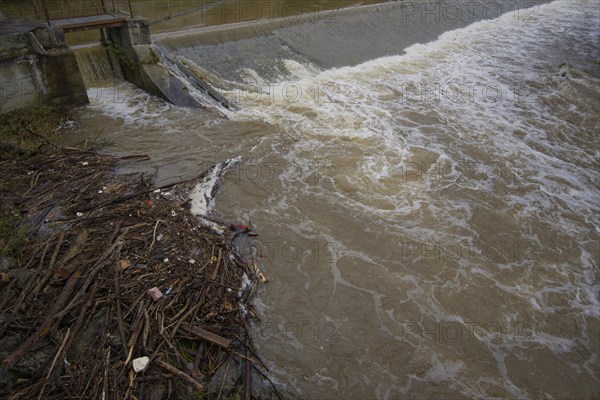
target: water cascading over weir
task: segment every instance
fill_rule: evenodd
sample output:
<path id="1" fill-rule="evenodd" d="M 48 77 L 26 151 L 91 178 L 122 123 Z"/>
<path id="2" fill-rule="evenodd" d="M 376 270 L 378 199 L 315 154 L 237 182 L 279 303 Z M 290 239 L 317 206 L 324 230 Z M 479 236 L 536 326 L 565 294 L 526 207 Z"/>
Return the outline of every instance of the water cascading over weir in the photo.
<path id="1" fill-rule="evenodd" d="M 127 80 L 141 88 L 174 104 L 187 107 L 208 107 L 219 110 L 236 109 L 236 104 L 221 93 L 233 90 L 259 90 L 257 82 L 270 83 L 295 78 L 286 66 L 286 60 L 323 69 L 354 65 L 383 56 L 403 54 L 404 49 L 418 43 L 427 43 L 445 32 L 463 27 L 480 20 L 494 18 L 513 10 L 516 19 L 528 18 L 521 10 L 546 2 L 542 0 L 504 2 L 493 0 L 442 0 L 434 2 L 419 1 L 396 1 L 295 15 L 163 33 L 151 37 L 149 22 L 142 18 L 120 12 L 110 17 L 100 16 L 83 24 L 70 20 L 68 24 L 48 20 L 46 26 L 29 22 L 30 26 L 18 35 L 10 32 L 10 23 L 0 23 L 0 82 L 3 86 L 1 112 L 22 104 L 23 96 L 6 82 L 18 81 L 34 99 L 45 98 L 61 104 L 80 104 L 88 101 L 82 80 L 91 85 L 101 82 Z M 76 50 L 78 65 L 71 60 L 73 52 L 66 44 L 63 32 L 78 29 L 101 29 L 104 47 L 80 48 Z M 59 47 L 63 58 L 53 70 L 47 67 L 50 55 L 58 50 L 46 51 L 51 42 Z M 31 64 L 30 70 L 22 68 L 25 61 Z M 62 84 L 53 84 L 53 73 Z"/>
<path id="2" fill-rule="evenodd" d="M 224 25 L 203 27 L 153 35 L 154 46 L 163 58 L 168 58 L 169 68 L 181 78 L 192 77 L 192 81 L 200 82 L 205 91 L 220 99 L 219 93 L 226 93 L 234 104 L 237 94 L 246 91 L 269 91 L 275 86 L 299 79 L 290 68 L 290 64 L 323 70 L 356 65 L 379 57 L 401 55 L 410 46 L 431 42 L 446 32 L 465 27 L 477 21 L 495 19 L 508 12 L 512 12 L 517 23 L 526 20 L 536 13 L 529 8 L 550 1 L 546 0 L 514 1 L 482 0 L 443 0 L 433 1 L 418 0 L 414 1 L 390 1 L 377 4 L 351 7 L 276 18 L 270 18 Z"/>

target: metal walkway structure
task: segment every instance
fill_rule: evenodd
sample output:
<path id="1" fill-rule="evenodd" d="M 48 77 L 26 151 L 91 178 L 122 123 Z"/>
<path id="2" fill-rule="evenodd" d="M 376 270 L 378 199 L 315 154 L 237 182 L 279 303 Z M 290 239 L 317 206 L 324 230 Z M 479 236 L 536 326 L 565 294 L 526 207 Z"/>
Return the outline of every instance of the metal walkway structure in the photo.
<path id="1" fill-rule="evenodd" d="M 48 25 L 52 27 L 62 29 L 65 33 L 95 29 L 112 28 L 123 26 L 129 17 L 133 17 L 133 9 L 130 0 L 89 0 L 85 7 L 81 8 L 65 7 L 67 8 L 48 8 L 45 0 L 30 0 L 33 7 L 34 15 L 30 15 L 13 20 L 9 19 L 0 25 L 11 25 L 15 26 L 31 24 L 35 21 L 43 21 Z"/>
<path id="2" fill-rule="evenodd" d="M 102 15 L 94 15 L 83 17 L 70 18 L 64 19 L 50 20 L 49 23 L 52 27 L 56 27 L 62 29 L 65 33 L 95 29 L 110 28 L 123 26 L 126 22 L 125 18 L 109 14 L 104 14 Z"/>

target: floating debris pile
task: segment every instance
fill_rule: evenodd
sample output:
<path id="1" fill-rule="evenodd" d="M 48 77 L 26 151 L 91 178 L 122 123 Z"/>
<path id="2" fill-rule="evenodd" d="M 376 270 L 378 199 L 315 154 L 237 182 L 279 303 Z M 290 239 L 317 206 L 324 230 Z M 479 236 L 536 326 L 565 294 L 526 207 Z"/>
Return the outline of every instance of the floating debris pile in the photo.
<path id="1" fill-rule="evenodd" d="M 124 161 L 90 152 L 65 149 L 23 159 L 0 162 L 3 173 L 0 194 L 3 215 L 12 214 L 19 220 L 29 239 L 21 255 L 2 269 L 0 283 L 0 379 L 3 383 L 0 395 L 16 399 L 88 398 L 93 399 L 149 398 L 154 399 L 199 397 L 214 398 L 224 396 L 248 399 L 252 397 L 252 375 L 264 376 L 266 369 L 255 352 L 249 332 L 249 323 L 257 316 L 250 301 L 260 282 L 266 280 L 242 242 L 247 242 L 252 227 L 227 224 L 209 215 L 198 217 L 191 213 L 191 192 L 206 185 L 206 179 L 214 179 L 214 168 L 192 180 L 158 188 L 141 175 L 114 175 L 117 164 Z"/>

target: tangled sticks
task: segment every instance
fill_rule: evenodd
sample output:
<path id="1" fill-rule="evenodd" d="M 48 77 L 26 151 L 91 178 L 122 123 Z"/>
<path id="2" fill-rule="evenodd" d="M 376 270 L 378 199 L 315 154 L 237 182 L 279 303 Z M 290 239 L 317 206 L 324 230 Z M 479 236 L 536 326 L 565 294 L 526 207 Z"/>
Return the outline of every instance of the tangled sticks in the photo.
<path id="1" fill-rule="evenodd" d="M 155 190 L 139 175 L 115 176 L 116 159 L 89 152 L 63 150 L 50 155 L 37 156 L 22 160 L 2 163 L 4 185 L 0 187 L 3 213 L 20 214 L 30 239 L 21 258 L 4 272 L 0 285 L 0 352 L 2 379 L 8 382 L 2 395 L 20 399 L 87 398 L 92 399 L 161 398 L 216 398 L 225 395 L 251 399 L 252 393 L 251 372 L 266 369 L 256 354 L 248 331 L 251 319 L 256 317 L 250 300 L 263 276 L 249 254 L 237 241 L 250 233 L 250 228 L 229 226 L 212 218 L 212 224 L 222 224 L 222 233 L 201 223 L 189 210 L 189 192 L 202 177 Z"/>

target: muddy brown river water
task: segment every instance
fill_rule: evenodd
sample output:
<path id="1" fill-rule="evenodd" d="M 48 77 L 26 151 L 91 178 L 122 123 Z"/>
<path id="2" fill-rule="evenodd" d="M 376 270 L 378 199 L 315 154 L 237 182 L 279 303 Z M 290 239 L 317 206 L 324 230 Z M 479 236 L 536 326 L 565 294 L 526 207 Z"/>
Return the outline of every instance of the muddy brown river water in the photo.
<path id="1" fill-rule="evenodd" d="M 258 296 L 257 307 L 264 321 L 254 327 L 260 352 L 285 397 L 312 399 L 490 398 L 598 398 L 600 381 L 599 182 L 600 49 L 599 2 L 591 0 L 559 0 L 546 4 L 529 6 L 460 28 L 391 54 L 397 37 L 382 37 L 379 28 L 400 21 L 393 14 L 366 23 L 363 17 L 335 26 L 328 36 L 345 38 L 337 51 L 295 51 L 309 46 L 312 32 L 292 29 L 273 36 L 210 44 L 162 36 L 156 43 L 213 74 L 215 85 L 240 107 L 237 111 L 181 109 L 168 104 L 124 82 L 106 80 L 89 89 L 91 104 L 77 111 L 77 125 L 64 134 L 67 144 L 94 138 L 103 150 L 118 154 L 148 154 L 152 157 L 139 168 L 155 173 L 158 183 L 194 175 L 214 162 L 241 155 L 242 163 L 230 173 L 218 196 L 215 211 L 229 219 L 254 225 L 265 271 L 271 281 Z M 351 49 L 370 44 L 375 35 L 388 46 L 385 55 L 349 65 L 339 65 L 353 54 Z M 176 27 L 176 20 L 164 21 L 164 29 Z"/>

